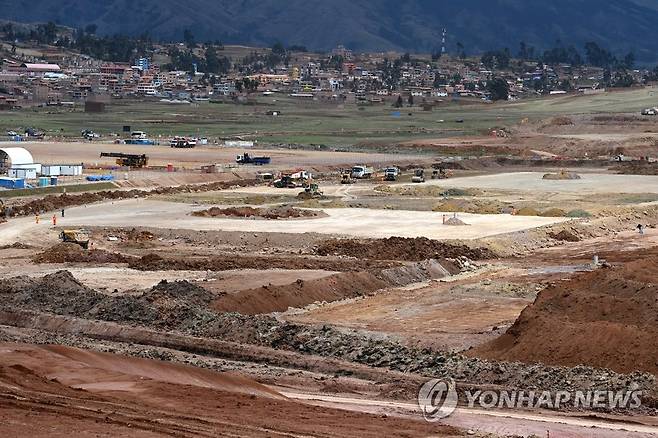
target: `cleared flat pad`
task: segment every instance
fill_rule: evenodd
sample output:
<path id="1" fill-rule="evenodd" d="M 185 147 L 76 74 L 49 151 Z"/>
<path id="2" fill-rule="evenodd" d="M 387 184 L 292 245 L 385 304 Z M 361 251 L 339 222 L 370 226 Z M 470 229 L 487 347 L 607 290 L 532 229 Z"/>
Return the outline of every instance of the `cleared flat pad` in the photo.
<path id="1" fill-rule="evenodd" d="M 613 174 L 579 173 L 581 180 L 543 180 L 543 175 L 554 172 L 529 172 L 507 173 L 481 176 L 457 178 L 445 180 L 428 180 L 426 183 L 448 188 L 470 188 L 493 189 L 516 191 L 549 192 L 602 193 L 658 193 L 658 176 L 640 175 L 619 175 Z"/>
<path id="2" fill-rule="evenodd" d="M 269 220 L 206 218 L 190 216 L 191 211 L 207 208 L 207 206 L 195 206 L 179 203 L 135 199 L 68 209 L 67 214 L 58 225 L 79 227 L 92 226 L 135 227 L 150 227 L 174 229 L 213 230 L 255 232 L 302 233 L 312 232 L 357 237 L 387 238 L 392 236 L 407 237 L 425 237 L 435 239 L 472 239 L 533 228 L 567 220 L 562 218 L 524 217 L 505 215 L 484 215 L 458 214 L 459 219 L 470 225 L 466 226 L 448 226 L 442 224 L 442 213 L 432 212 L 402 211 L 363 209 L 326 209 L 327 217 L 305 220 Z M 446 213 L 447 217 L 451 217 L 453 213 Z"/>

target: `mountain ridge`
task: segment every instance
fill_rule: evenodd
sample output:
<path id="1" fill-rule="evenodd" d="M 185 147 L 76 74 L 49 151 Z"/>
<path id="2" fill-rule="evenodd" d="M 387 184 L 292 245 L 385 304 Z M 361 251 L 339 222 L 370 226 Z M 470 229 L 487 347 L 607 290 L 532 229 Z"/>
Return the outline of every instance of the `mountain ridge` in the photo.
<path id="1" fill-rule="evenodd" d="M 182 2 L 175 0 L 109 0 L 101 2 L 94 0 L 0 0 L 0 18 L 23 22 L 53 22 L 78 28 L 95 23 L 100 34 L 121 34 L 138 35 L 148 32 L 153 37 L 166 40 L 181 40 L 184 29 L 190 29 L 199 41 L 220 40 L 226 43 L 268 46 L 278 41 L 288 44 L 304 45 L 313 50 L 328 50 L 340 44 L 358 51 L 385 51 L 390 50 L 428 53 L 440 49 L 442 28 L 448 28 L 448 51 L 455 52 L 458 41 L 462 43 L 468 53 L 480 53 L 486 50 L 508 47 L 515 53 L 521 40 L 541 50 L 554 46 L 556 40 L 581 48 L 588 41 L 594 41 L 618 54 L 634 50 L 638 60 L 648 62 L 658 61 L 658 41 L 652 41 L 651 34 L 658 23 L 658 0 L 614 0 L 607 2 L 596 0 L 555 0 L 548 2 L 533 0 L 463 0 L 458 3 L 448 0 L 364 0 L 357 2 L 345 0 L 189 0 Z"/>

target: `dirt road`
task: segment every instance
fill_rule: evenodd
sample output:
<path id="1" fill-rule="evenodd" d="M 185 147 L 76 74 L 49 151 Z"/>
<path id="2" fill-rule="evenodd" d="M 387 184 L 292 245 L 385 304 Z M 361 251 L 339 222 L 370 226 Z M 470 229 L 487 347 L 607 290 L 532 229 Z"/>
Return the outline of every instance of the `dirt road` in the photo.
<path id="1" fill-rule="evenodd" d="M 631 422 L 599 420 L 567 415 L 560 415 L 542 412 L 499 411 L 463 408 L 459 407 L 453 415 L 441 421 L 446 424 L 483 433 L 492 433 L 501 435 L 544 436 L 549 432 L 551 437 L 568 438 L 647 438 L 658 436 L 658 426 Z M 344 397 L 340 396 L 308 394 L 282 391 L 282 395 L 294 400 L 301 400 L 318 405 L 362 412 L 409 416 L 416 417 L 421 416 L 417 404 Z"/>

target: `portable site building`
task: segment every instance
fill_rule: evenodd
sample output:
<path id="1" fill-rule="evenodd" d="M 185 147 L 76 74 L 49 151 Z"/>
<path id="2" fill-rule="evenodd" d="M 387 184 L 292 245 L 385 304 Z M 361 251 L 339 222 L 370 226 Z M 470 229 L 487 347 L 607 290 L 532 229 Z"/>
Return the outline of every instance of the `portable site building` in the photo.
<path id="1" fill-rule="evenodd" d="M 37 173 L 36 169 L 32 168 L 10 168 L 7 173 L 8 177 L 12 178 L 27 179 L 37 179 Z"/>
<path id="2" fill-rule="evenodd" d="M 83 168 L 82 164 L 61 164 L 59 165 L 43 165 L 41 169 L 41 174 L 45 176 L 80 176 L 83 172 Z"/>

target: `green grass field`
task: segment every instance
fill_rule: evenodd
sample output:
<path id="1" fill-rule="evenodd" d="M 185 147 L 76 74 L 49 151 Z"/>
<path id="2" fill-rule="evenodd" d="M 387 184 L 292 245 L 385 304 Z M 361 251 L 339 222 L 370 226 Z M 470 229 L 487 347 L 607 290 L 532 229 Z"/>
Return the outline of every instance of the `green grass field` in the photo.
<path id="1" fill-rule="evenodd" d="M 638 113 L 643 108 L 658 105 L 658 90 L 654 88 L 641 88 L 588 96 L 563 96 L 493 104 L 448 102 L 427 112 L 417 107 L 401 109 L 401 117 L 392 117 L 394 109 L 388 105 L 359 106 L 352 104 L 341 105 L 322 102 L 300 102 L 285 96 L 258 96 L 254 105 L 221 104 L 205 102 L 193 105 L 180 105 L 152 102 L 115 101 L 104 114 L 87 114 L 78 108 L 72 110 L 53 107 L 4 112 L 0 118 L 0 130 L 15 130 L 30 126 L 45 130 L 51 136 L 78 137 L 82 129 L 92 129 L 104 135 L 120 132 L 123 125 L 130 125 L 133 130 L 144 130 L 151 136 L 195 135 L 216 138 L 238 136 L 268 143 L 324 144 L 334 146 L 350 146 L 361 143 L 392 143 L 409 140 L 485 133 L 494 127 L 513 126 L 523 119 L 538 120 L 558 115 L 604 113 Z M 267 116 L 269 110 L 281 111 L 280 116 Z"/>

